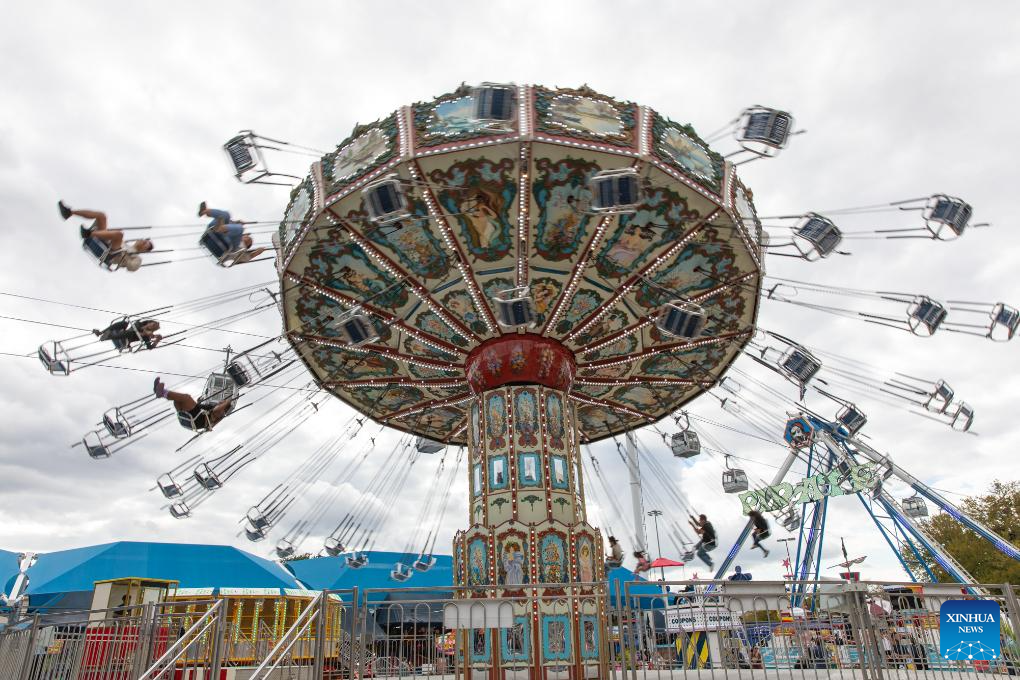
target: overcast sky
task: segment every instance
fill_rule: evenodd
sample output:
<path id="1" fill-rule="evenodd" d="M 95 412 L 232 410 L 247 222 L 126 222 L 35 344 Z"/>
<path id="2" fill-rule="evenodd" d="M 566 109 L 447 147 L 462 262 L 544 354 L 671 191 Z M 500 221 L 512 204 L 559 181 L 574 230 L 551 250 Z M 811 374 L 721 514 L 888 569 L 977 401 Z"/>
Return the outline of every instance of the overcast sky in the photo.
<path id="1" fill-rule="evenodd" d="M 433 98 L 464 82 L 508 81 L 591 88 L 656 109 L 707 134 L 753 103 L 788 109 L 806 130 L 781 157 L 742 168 L 761 215 L 869 204 L 944 192 L 964 197 L 993 228 L 968 232 L 960 241 L 854 241 L 851 256 L 812 263 L 772 257 L 768 273 L 842 286 L 927 293 L 937 298 L 1020 303 L 1015 215 L 1017 84 L 1020 80 L 1020 10 L 1015 3 L 842 3 L 458 2 L 204 2 L 8 2 L 0 32 L 0 210 L 7 235 L 0 275 L 0 315 L 87 329 L 108 323 L 111 315 L 66 305 L 132 313 L 273 279 L 269 263 L 222 270 L 202 259 L 111 276 L 82 255 L 74 224 L 57 218 L 56 200 L 108 211 L 113 225 L 192 225 L 201 199 L 255 221 L 280 218 L 288 189 L 236 184 L 218 147 L 240 128 L 326 150 L 348 135 L 355 123 L 376 120 L 403 104 Z M 69 447 L 111 406 L 145 394 L 155 372 L 197 374 L 216 362 L 216 354 L 198 349 L 174 349 L 124 358 L 113 368 L 93 368 L 66 378 L 48 377 L 36 360 L 2 355 L 0 548 L 45 551 L 121 539 L 229 543 L 264 554 L 271 548 L 236 537 L 241 513 L 350 418 L 350 411 L 335 402 L 224 488 L 187 521 L 172 520 L 151 488 L 155 476 L 205 448 L 227 451 L 274 395 L 179 454 L 186 433 L 172 425 L 103 462 Z M 929 339 L 766 302 L 760 314 L 761 326 L 893 371 L 947 379 L 977 410 L 976 436 L 952 433 L 943 425 L 863 401 L 873 443 L 932 486 L 961 494 L 980 493 L 994 478 L 1015 478 L 1017 346 L 945 333 Z M 674 460 L 652 434 L 641 434 L 693 506 L 712 515 L 720 532 L 720 558 L 740 526 L 739 503 L 719 491 L 720 460 L 704 455 L 692 464 Z M 865 576 L 900 580 L 903 574 L 855 498 L 832 501 L 823 567 L 835 563 L 841 535 L 852 553 L 866 555 Z M 0 352 L 22 355 L 74 331 L 4 318 Z M 784 450 L 732 432 L 712 430 L 760 478 L 770 477 Z M 323 523 L 335 524 L 398 440 L 394 433 L 379 433 L 374 453 Z M 421 460 L 391 516 L 415 517 L 429 490 L 436 460 Z M 454 530 L 467 524 L 465 484 L 457 483 L 438 546 L 446 553 Z M 279 320 L 267 312 L 230 329 L 269 336 L 279 332 Z M 760 578 L 781 574 L 776 551 L 766 563 L 746 552 L 738 561 Z M 393 520 L 376 548 L 402 550 L 412 528 Z M 210 333 L 192 343 L 207 348 L 251 345 L 249 336 Z M 844 229 L 912 225 L 909 215 L 848 220 Z M 244 299 L 185 319 L 193 324 L 240 311 L 251 304 Z M 739 427 L 711 398 L 701 398 L 692 410 Z M 622 472 L 610 443 L 595 451 L 616 479 Z M 594 521 L 616 525 L 624 521 L 590 498 Z M 283 170 L 304 175 L 309 158 L 281 157 Z M 15 295 L 45 298 L 63 305 L 27 301 Z M 172 241 L 173 246 L 194 247 L 192 237 Z"/>

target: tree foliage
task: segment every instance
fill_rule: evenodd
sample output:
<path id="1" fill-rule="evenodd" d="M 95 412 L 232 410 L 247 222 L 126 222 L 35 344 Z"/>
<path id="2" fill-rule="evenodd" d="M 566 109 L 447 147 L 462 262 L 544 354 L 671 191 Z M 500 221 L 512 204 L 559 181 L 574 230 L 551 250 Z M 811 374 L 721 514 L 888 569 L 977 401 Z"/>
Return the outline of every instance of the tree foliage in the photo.
<path id="1" fill-rule="evenodd" d="M 928 534 L 971 574 L 977 582 L 989 584 L 1020 584 L 1020 563 L 999 551 L 995 547 L 946 513 L 940 513 L 920 522 Z M 1014 545 L 1020 536 L 1020 481 L 1003 482 L 995 480 L 986 494 L 966 498 L 959 506 L 965 513 Z M 901 553 L 915 577 L 921 580 L 930 580 L 927 574 L 909 547 L 903 546 Z M 918 546 L 922 558 L 940 581 L 951 580 L 930 555 Z"/>

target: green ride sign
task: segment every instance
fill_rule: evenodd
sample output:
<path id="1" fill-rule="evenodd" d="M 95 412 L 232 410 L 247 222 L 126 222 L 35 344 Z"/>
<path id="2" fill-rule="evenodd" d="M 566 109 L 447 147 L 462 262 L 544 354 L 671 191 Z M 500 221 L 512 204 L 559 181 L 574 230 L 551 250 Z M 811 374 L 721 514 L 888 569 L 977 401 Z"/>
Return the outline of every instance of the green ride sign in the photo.
<path id="1" fill-rule="evenodd" d="M 844 466 L 832 470 L 805 478 L 796 485 L 786 482 L 759 489 L 751 490 L 740 493 L 738 497 L 742 504 L 742 511 L 745 515 L 750 511 L 771 512 L 780 511 L 792 505 L 818 501 L 825 497 L 833 497 L 852 494 L 875 489 L 880 481 L 877 465 L 872 463 Z"/>

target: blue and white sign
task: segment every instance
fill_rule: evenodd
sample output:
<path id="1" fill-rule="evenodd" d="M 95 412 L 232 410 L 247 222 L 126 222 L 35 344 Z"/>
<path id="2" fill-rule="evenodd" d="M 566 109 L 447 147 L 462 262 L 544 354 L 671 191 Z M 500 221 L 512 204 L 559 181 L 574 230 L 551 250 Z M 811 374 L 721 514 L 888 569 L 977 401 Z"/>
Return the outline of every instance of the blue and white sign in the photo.
<path id="1" fill-rule="evenodd" d="M 940 605 L 940 652 L 944 659 L 965 661 L 978 660 L 990 661 L 998 659 L 1001 654 L 1000 645 L 1000 611 L 996 602 L 988 600 L 949 600 Z"/>

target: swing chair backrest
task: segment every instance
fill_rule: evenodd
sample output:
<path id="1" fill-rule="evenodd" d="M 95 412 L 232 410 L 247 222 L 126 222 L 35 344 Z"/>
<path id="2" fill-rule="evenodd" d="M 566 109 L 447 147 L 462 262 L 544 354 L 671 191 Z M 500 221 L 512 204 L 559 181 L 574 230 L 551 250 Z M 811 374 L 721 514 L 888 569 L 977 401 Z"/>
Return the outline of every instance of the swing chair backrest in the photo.
<path id="1" fill-rule="evenodd" d="M 207 379 L 206 384 L 199 401 L 204 404 L 214 404 L 227 399 L 236 400 L 239 393 L 239 388 L 232 376 L 227 373 L 211 373 Z M 233 403 L 226 413 L 229 414 L 234 409 Z"/>
<path id="2" fill-rule="evenodd" d="M 694 303 L 680 300 L 674 300 L 663 306 L 656 318 L 655 324 L 658 329 L 667 335 L 681 339 L 689 340 L 701 335 L 706 319 L 704 312 L 700 306 Z"/>
<path id="3" fill-rule="evenodd" d="M 483 83 L 478 87 L 472 89 L 472 96 L 474 105 L 472 117 L 474 121 L 493 123 L 505 123 L 514 119 L 514 110 L 515 88 L 511 84 Z"/>
<path id="4" fill-rule="evenodd" d="M 104 241 L 94 237 L 88 236 L 82 240 L 83 250 L 89 255 L 101 266 L 111 271 L 115 270 L 120 264 L 120 255 L 122 251 L 116 251 L 112 250 L 109 244 Z"/>
<path id="5" fill-rule="evenodd" d="M 500 325 L 509 328 L 532 327 L 537 322 L 529 287 L 519 287 L 500 291 L 493 296 L 496 304 L 497 320 Z"/>
<path id="6" fill-rule="evenodd" d="M 413 570 L 409 567 L 399 562 L 398 562 L 391 571 L 390 576 L 393 580 L 400 582 L 407 581 L 413 574 Z"/>
<path id="7" fill-rule="evenodd" d="M 793 119 L 789 113 L 764 107 L 754 107 L 746 110 L 743 114 L 741 123 L 738 128 L 737 139 L 742 142 L 755 142 L 777 150 L 785 147 L 792 131 Z"/>
<path id="8" fill-rule="evenodd" d="M 172 516 L 179 519 L 190 516 L 190 509 L 183 501 L 170 505 L 169 511 Z"/>
<path id="9" fill-rule="evenodd" d="M 358 552 L 348 556 L 346 559 L 346 563 L 348 567 L 356 569 L 363 567 L 370 561 L 367 554 Z"/>
<path id="10" fill-rule="evenodd" d="M 183 491 L 180 485 L 168 474 L 162 474 L 157 480 L 157 486 L 166 499 L 170 499 L 178 497 L 182 495 Z"/>
<path id="11" fill-rule="evenodd" d="M 225 234 L 217 232 L 211 226 L 203 234 L 199 241 L 199 245 L 205 249 L 216 261 L 221 266 L 228 266 L 233 262 L 233 258 L 243 249 L 231 249 L 229 240 Z"/>
<path id="12" fill-rule="evenodd" d="M 293 555 L 295 551 L 294 545 L 285 539 L 279 541 L 275 548 L 275 553 L 279 559 L 285 559 Z"/>
<path id="13" fill-rule="evenodd" d="M 119 439 L 131 436 L 131 429 L 130 424 L 122 413 L 119 408 L 114 408 L 103 415 L 103 424 L 110 435 Z"/>
<path id="14" fill-rule="evenodd" d="M 99 432 L 93 432 L 83 436 L 82 443 L 90 457 L 97 460 L 109 458 L 112 454 L 108 446 L 102 442 Z"/>
<path id="15" fill-rule="evenodd" d="M 604 170 L 594 174 L 589 182 L 589 187 L 593 195 L 591 210 L 597 213 L 626 213 L 635 212 L 640 201 L 640 190 L 637 178 L 637 171 L 633 168 L 622 168 L 613 170 Z"/>
<path id="16" fill-rule="evenodd" d="M 60 342 L 40 344 L 37 354 L 40 361 L 51 375 L 56 375 L 67 376 L 71 371 L 70 366 L 70 362 L 64 349 Z"/>
<path id="17" fill-rule="evenodd" d="M 422 572 L 426 572 L 434 566 L 436 562 L 436 558 L 432 556 L 421 556 L 413 564 L 414 569 Z"/>
<path id="18" fill-rule="evenodd" d="M 330 556 L 336 557 L 337 556 L 344 552 L 344 545 L 337 539 L 333 537 L 328 537 L 324 543 L 324 551 Z"/>

